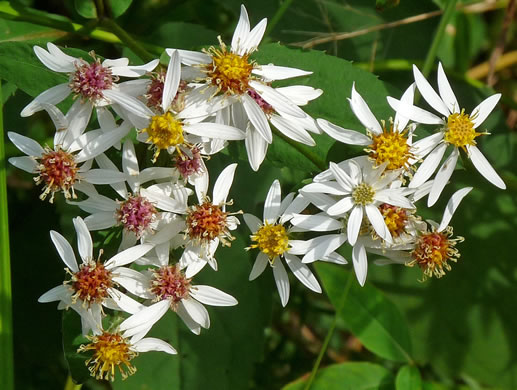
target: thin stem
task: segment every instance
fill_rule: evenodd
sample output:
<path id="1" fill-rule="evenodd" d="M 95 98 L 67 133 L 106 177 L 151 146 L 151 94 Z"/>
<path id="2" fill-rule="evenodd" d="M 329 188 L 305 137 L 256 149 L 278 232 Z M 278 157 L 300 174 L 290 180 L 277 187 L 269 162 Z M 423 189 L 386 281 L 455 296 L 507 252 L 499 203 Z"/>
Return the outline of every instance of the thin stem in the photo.
<path id="1" fill-rule="evenodd" d="M 337 324 L 338 318 L 340 317 L 342 308 L 343 308 L 345 303 L 354 278 L 352 273 L 350 271 L 347 282 L 340 301 L 336 307 L 335 315 L 332 323 L 328 331 L 313 367 L 309 378 L 303 390 L 309 390 L 311 387 L 315 378 L 320 365 L 322 359 L 326 351 L 332 337 Z"/>
<path id="2" fill-rule="evenodd" d="M 291 146 L 306 157 L 309 160 L 320 170 L 324 170 L 327 168 L 325 160 L 321 158 L 312 151 L 307 147 L 289 138 L 279 131 L 275 129 L 273 129 L 274 134 L 281 138 Z"/>
<path id="3" fill-rule="evenodd" d="M 442 16 L 437 30 L 434 37 L 430 48 L 427 54 L 422 70 L 422 74 L 427 77 L 433 67 L 435 60 L 437 51 L 440 45 L 445 29 L 451 18 L 454 14 L 456 10 L 456 6 L 457 0 L 449 0 L 445 8 L 444 12 Z"/>
<path id="4" fill-rule="evenodd" d="M 9 234 L 7 194 L 6 177 L 6 169 L 3 122 L 3 108 L 0 83 L 0 353 L 2 357 L 0 360 L 0 374 L 3 384 L 2 388 L 8 390 L 14 390 L 14 370 L 13 347 L 12 303 L 11 276 L 10 261 Z"/>
<path id="5" fill-rule="evenodd" d="M 119 25 L 112 19 L 103 19 L 102 24 L 118 37 L 122 42 L 145 62 L 151 61 L 156 58 L 156 57 L 144 48 L 138 41 L 133 38 Z"/>
<path id="6" fill-rule="evenodd" d="M 65 384 L 64 390 L 79 390 L 82 388 L 82 384 L 75 384 L 72 379 L 71 375 L 69 375 Z"/>
<path id="7" fill-rule="evenodd" d="M 269 22 L 265 32 L 264 37 L 268 36 L 273 30 L 281 19 L 291 4 L 292 4 L 293 0 L 284 0 L 283 2 L 278 9 Z"/>

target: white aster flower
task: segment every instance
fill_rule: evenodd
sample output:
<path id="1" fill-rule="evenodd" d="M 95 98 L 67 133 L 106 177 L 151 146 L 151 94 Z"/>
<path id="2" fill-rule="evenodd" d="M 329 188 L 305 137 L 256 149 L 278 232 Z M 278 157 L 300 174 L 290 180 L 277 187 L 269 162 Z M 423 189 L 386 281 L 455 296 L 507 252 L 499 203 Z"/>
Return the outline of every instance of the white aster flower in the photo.
<path id="1" fill-rule="evenodd" d="M 65 73 L 69 75 L 69 82 L 57 85 L 40 94 L 28 105 L 21 111 L 21 116 L 29 116 L 38 111 L 45 109 L 49 105 L 57 105 L 72 93 L 76 101 L 70 109 L 69 121 L 80 121 L 86 126 L 89 121 L 93 107 L 102 107 L 115 104 L 136 115 L 145 112 L 146 106 L 127 92 L 134 87 L 136 81 L 130 81 L 127 89 L 124 83 L 117 84 L 119 76 L 126 77 L 139 77 L 153 70 L 159 63 L 158 58 L 146 64 L 137 66 L 130 66 L 127 57 L 113 60 L 107 59 L 101 62 L 92 51 L 93 63 L 88 63 L 83 59 L 70 56 L 66 54 L 50 41 L 47 45 L 48 51 L 38 46 L 34 46 L 34 53 L 46 67 L 56 72 Z M 149 81 L 137 80 L 137 84 L 144 84 Z"/>
<path id="2" fill-rule="evenodd" d="M 142 332 L 146 333 L 169 309 L 177 313 L 190 330 L 195 334 L 199 334 L 202 327 L 206 329 L 210 327 L 210 320 L 208 312 L 203 304 L 214 306 L 233 306 L 238 304 L 237 300 L 232 296 L 220 290 L 210 286 L 193 284 L 180 269 L 179 264 L 168 265 L 168 257 L 162 261 L 158 269 L 150 269 L 145 272 L 139 273 L 138 281 L 131 286 L 127 286 L 128 291 L 142 298 L 151 299 L 154 303 L 123 322 L 119 327 L 129 335 L 138 334 Z M 137 272 L 133 270 L 132 274 Z"/>
<path id="3" fill-rule="evenodd" d="M 106 131 L 96 130 L 90 131 L 74 139 L 69 139 L 66 135 L 59 144 L 58 140 L 62 135 L 57 131 L 54 142 L 54 149 L 47 147 L 43 148 L 39 143 L 32 139 L 10 131 L 8 136 L 18 149 L 28 156 L 10 158 L 9 163 L 29 173 L 39 174 L 34 179 L 37 184 L 44 184 L 43 192 L 40 197 L 43 201 L 50 193 L 50 200 L 52 204 L 56 192 L 62 191 L 66 198 L 75 198 L 74 188 L 81 191 L 94 191 L 91 184 L 110 184 L 123 182 L 127 176 L 115 169 L 91 169 L 93 158 L 97 157 L 116 143 L 129 132 L 131 127 L 128 123 L 123 123 L 120 127 Z"/>
<path id="4" fill-rule="evenodd" d="M 438 199 L 443 189 L 449 180 L 455 168 L 461 148 L 465 151 L 475 167 L 489 182 L 502 189 L 506 188 L 505 184 L 476 145 L 476 137 L 485 134 L 476 131 L 496 106 L 502 94 L 492 95 L 479 104 L 469 115 L 459 105 L 440 62 L 438 68 L 438 85 L 439 93 L 438 95 L 415 65 L 413 68 L 416 85 L 422 96 L 442 117 L 436 115 L 432 113 L 389 97 L 388 102 L 398 112 L 416 122 L 424 124 L 441 125 L 440 132 L 428 138 L 421 148 L 427 150 L 429 154 L 418 169 L 408 187 L 417 188 L 431 177 L 439 165 L 449 145 L 453 147 L 452 152 L 439 169 L 428 197 L 428 206 L 432 206 Z"/>
<path id="5" fill-rule="evenodd" d="M 93 256 L 93 242 L 87 227 L 82 218 L 78 217 L 73 220 L 77 236 L 78 248 L 82 263 L 78 265 L 73 249 L 66 239 L 59 233 L 55 231 L 50 232 L 51 238 L 62 260 L 66 266 L 66 271 L 71 277 L 62 284 L 48 291 L 37 300 L 41 303 L 59 301 L 58 309 L 62 309 L 70 307 L 81 315 L 83 326 L 83 334 L 87 334 L 92 327 L 92 318 L 94 324 L 100 324 L 103 312 L 103 306 L 117 310 L 122 310 L 133 314 L 141 309 L 142 305 L 115 288 L 120 284 L 126 284 L 131 283 L 124 274 L 117 272 L 117 268 L 130 263 L 143 256 L 154 247 L 150 244 L 137 245 L 119 253 L 105 262 L 100 261 L 101 250 L 97 261 Z"/>
<path id="6" fill-rule="evenodd" d="M 252 233 L 251 238 L 254 243 L 250 245 L 249 249 L 256 248 L 260 250 L 249 277 L 250 282 L 261 275 L 269 262 L 272 268 L 275 281 L 282 305 L 286 306 L 289 300 L 290 288 L 288 275 L 281 260 L 285 261 L 295 276 L 310 290 L 321 293 L 321 288 L 317 280 L 307 265 L 303 263 L 297 255 L 307 252 L 316 247 L 318 243 L 313 241 L 289 240 L 289 230 L 284 226 L 292 217 L 294 213 L 299 213 L 307 206 L 307 202 L 302 197 L 298 197 L 293 201 L 294 193 L 287 195 L 282 202 L 281 197 L 281 190 L 279 181 L 275 180 L 269 190 L 265 202 L 263 219 L 262 221 L 254 215 L 248 214 L 243 215 L 245 221 Z"/>

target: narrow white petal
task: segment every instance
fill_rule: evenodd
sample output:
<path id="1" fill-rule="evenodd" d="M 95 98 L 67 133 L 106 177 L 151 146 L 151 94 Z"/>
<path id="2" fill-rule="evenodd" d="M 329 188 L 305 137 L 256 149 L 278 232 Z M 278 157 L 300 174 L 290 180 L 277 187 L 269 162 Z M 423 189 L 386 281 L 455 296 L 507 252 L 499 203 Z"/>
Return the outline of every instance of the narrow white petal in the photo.
<path id="1" fill-rule="evenodd" d="M 343 228 L 343 224 L 339 221 L 330 217 L 323 215 L 309 215 L 301 214 L 299 215 L 295 215 L 290 221 L 294 226 L 311 231 L 328 231 L 337 230 Z"/>
<path id="2" fill-rule="evenodd" d="M 121 107 L 134 114 L 143 118 L 151 118 L 154 114 L 146 105 L 136 98 L 126 94 L 120 92 L 115 90 L 104 90 L 103 93 L 105 97 L 120 105 Z"/>
<path id="3" fill-rule="evenodd" d="M 181 62 L 186 65 L 189 66 L 197 64 L 205 64 L 211 62 L 211 57 L 208 55 L 200 52 L 185 50 L 176 50 L 180 53 Z M 170 56 L 172 55 L 174 49 L 166 49 L 167 54 Z"/>
<path id="4" fill-rule="evenodd" d="M 234 178 L 235 171 L 237 167 L 237 163 L 234 163 L 227 166 L 220 174 L 215 183 L 213 191 L 213 198 L 212 200 L 213 204 L 220 205 L 225 204 Z"/>
<path id="5" fill-rule="evenodd" d="M 39 143 L 32 139 L 28 137 L 12 132 L 8 132 L 8 136 L 11 141 L 20 151 L 24 152 L 27 156 L 40 157 L 44 152 L 44 150 Z"/>
<path id="6" fill-rule="evenodd" d="M 250 24 L 248 15 L 245 6 L 241 3 L 240 17 L 234 32 L 231 43 L 231 47 L 232 51 L 241 54 L 240 48 L 243 48 L 243 44 L 246 40 L 250 32 Z"/>
<path id="7" fill-rule="evenodd" d="M 287 273 L 281 261 L 278 257 L 274 259 L 274 263 L 272 267 L 275 281 L 277 288 L 281 301 L 282 306 L 286 306 L 288 302 L 290 292 L 289 281 Z"/>
<path id="8" fill-rule="evenodd" d="M 443 116 L 448 117 L 450 112 L 447 106 L 425 78 L 423 75 L 415 65 L 413 65 L 413 72 L 415 79 L 416 84 L 418 89 L 422 96 L 427 102 L 432 107 L 443 115 Z"/>
<path id="9" fill-rule="evenodd" d="M 62 284 L 53 288 L 42 295 L 38 298 L 38 302 L 41 303 L 45 303 L 62 300 L 64 297 L 70 294 L 69 289 L 68 287 Z"/>
<path id="10" fill-rule="evenodd" d="M 163 300 L 149 306 L 145 308 L 129 317 L 120 324 L 120 330 L 127 331 L 124 332 L 126 337 L 132 336 L 134 334 L 138 333 L 138 329 L 144 325 L 150 327 L 160 319 L 166 313 L 169 308 L 170 304 L 168 300 Z"/>
<path id="11" fill-rule="evenodd" d="M 286 136 L 298 142 L 311 146 L 315 146 L 315 142 L 306 130 L 299 126 L 295 121 L 287 119 L 281 116 L 277 115 L 271 115 L 270 118 L 271 123 L 282 133 Z"/>
<path id="12" fill-rule="evenodd" d="M 464 197 L 474 188 L 472 187 L 465 187 L 455 192 L 451 197 L 447 204 L 443 215 L 442 220 L 437 230 L 439 233 L 445 229 L 446 229 L 456 210 L 459 205 Z"/>
<path id="13" fill-rule="evenodd" d="M 412 144 L 412 148 L 414 151 L 415 157 L 422 159 L 428 154 L 442 141 L 444 137 L 442 131 L 437 133 L 433 134 L 422 139 Z"/>
<path id="14" fill-rule="evenodd" d="M 262 274 L 266 267 L 269 261 L 268 260 L 268 256 L 262 252 L 260 252 L 257 257 L 255 261 L 249 276 L 249 281 L 251 281 L 255 279 Z"/>
<path id="15" fill-rule="evenodd" d="M 71 92 L 68 82 L 54 86 L 40 94 L 35 98 L 21 111 L 20 115 L 23 117 L 27 117 L 43 109 L 42 103 L 50 104 L 55 105 L 59 103 L 65 99 Z"/>
<path id="16" fill-rule="evenodd" d="M 262 225 L 262 221 L 258 218 L 255 216 L 251 214 L 245 213 L 243 216 L 243 218 L 248 227 L 252 233 L 255 233 Z"/>
<path id="17" fill-rule="evenodd" d="M 200 123 L 192 124 L 185 125 L 184 128 L 186 132 L 202 137 L 206 137 L 211 138 L 227 140 L 240 140 L 245 139 L 245 133 L 235 127 L 222 124 L 205 122 Z"/>
<path id="18" fill-rule="evenodd" d="M 425 159 L 418 169 L 409 185 L 410 188 L 417 188 L 425 182 L 432 176 L 439 164 L 448 146 L 444 143 L 435 148 Z"/>
<path id="19" fill-rule="evenodd" d="M 304 186 L 301 190 L 302 193 L 324 193 L 332 195 L 346 195 L 351 192 L 344 190 L 342 186 L 338 183 L 329 181 L 327 182 L 314 182 Z M 330 170 L 329 171 L 331 174 Z"/>
<path id="20" fill-rule="evenodd" d="M 170 197 L 160 193 L 142 188 L 140 191 L 140 194 L 151 201 L 156 203 L 156 206 L 161 209 L 166 211 L 178 213 L 186 213 L 186 204 L 181 203 L 174 199 Z"/>
<path id="21" fill-rule="evenodd" d="M 504 182 L 491 165 L 478 148 L 477 146 L 468 145 L 467 147 L 469 154 L 470 159 L 475 167 L 481 174 L 484 177 L 491 183 L 497 187 L 502 189 L 506 189 L 506 185 Z"/>
<path id="22" fill-rule="evenodd" d="M 254 99 L 247 94 L 242 94 L 242 100 L 243 106 L 249 119 L 255 128 L 259 133 L 269 144 L 272 143 L 272 134 L 271 129 L 266 116 L 262 110 L 255 101 Z"/>
<path id="23" fill-rule="evenodd" d="M 346 192 L 352 192 L 352 190 L 355 185 L 354 181 L 344 170 L 339 167 L 339 165 L 334 163 L 335 162 L 330 162 L 329 167 L 329 168 L 333 175 L 336 180 Z"/>
<path id="24" fill-rule="evenodd" d="M 84 219 L 84 221 L 90 231 L 100 230 L 107 229 L 116 225 L 117 223 L 114 212 L 97 212 L 99 213 L 92 214 Z"/>
<path id="25" fill-rule="evenodd" d="M 330 206 L 326 211 L 330 216 L 335 216 L 342 215 L 346 213 L 351 210 L 355 203 L 354 202 L 352 198 L 353 197 L 345 197 L 337 202 Z"/>
<path id="26" fill-rule="evenodd" d="M 175 97 L 177 92 L 181 77 L 181 69 L 180 58 L 179 54 L 177 50 L 173 50 L 170 61 L 168 66 L 163 89 L 162 100 L 162 106 L 163 112 L 167 112 L 171 103 Z"/>
<path id="27" fill-rule="evenodd" d="M 341 233 L 342 234 L 333 234 L 325 236 L 325 239 L 320 243 L 310 249 L 304 256 L 302 260 L 303 263 L 308 263 L 320 260 L 336 250 L 338 248 L 345 242 L 347 238 L 346 235 Z"/>
<path id="28" fill-rule="evenodd" d="M 210 327 L 210 322 L 209 315 L 206 309 L 202 304 L 191 298 L 183 299 L 181 302 L 187 312 L 192 318 L 196 322 L 200 325 L 205 329 Z"/>
<path id="29" fill-rule="evenodd" d="M 319 118 L 316 121 L 320 129 L 336 140 L 346 144 L 355 145 L 369 145 L 373 142 L 369 137 L 356 131 L 352 130 L 345 129 L 330 122 L 324 119 Z"/>
<path id="30" fill-rule="evenodd" d="M 396 112 L 394 123 L 394 127 L 395 131 L 400 132 L 404 130 L 409 122 L 409 118 L 404 116 L 401 112 Z M 414 99 L 415 83 L 412 83 L 406 90 L 403 94 L 400 100 L 403 104 L 413 105 Z"/>
<path id="31" fill-rule="evenodd" d="M 377 207 L 371 204 L 365 206 L 365 209 L 368 219 L 374 228 L 374 229 L 378 235 L 389 243 L 392 243 L 392 239 L 391 234 L 386 224 L 382 215 Z"/>
<path id="32" fill-rule="evenodd" d="M 445 104 L 450 112 L 452 113 L 461 111 L 458 102 L 454 93 L 446 76 L 441 62 L 439 62 L 438 67 L 438 87 L 441 99 Z"/>
<path id="33" fill-rule="evenodd" d="M 128 264 L 138 259 L 143 256 L 155 246 L 151 244 L 142 244 L 127 249 L 121 252 L 114 256 L 105 263 L 106 268 L 110 269 Z"/>
<path id="34" fill-rule="evenodd" d="M 297 279 L 309 289 L 318 293 L 321 293 L 322 291 L 321 287 L 316 278 L 306 264 L 303 264 L 297 256 L 286 253 L 285 256 L 286 262 L 289 267 Z"/>
<path id="35" fill-rule="evenodd" d="M 9 163 L 18 168 L 30 173 L 36 173 L 36 169 L 38 165 L 34 159 L 28 156 L 23 156 L 21 157 L 13 157 L 8 159 Z"/>
<path id="36" fill-rule="evenodd" d="M 64 73 L 71 72 L 75 70 L 74 64 L 72 62 L 64 60 L 62 57 L 56 56 L 50 53 L 44 49 L 38 46 L 34 46 L 34 51 L 39 60 L 48 68 L 56 72 Z"/>
<path id="37" fill-rule="evenodd" d="M 494 94 L 483 101 L 475 108 L 473 110 L 470 116 L 474 124 L 474 128 L 479 127 L 493 110 L 499 101 L 502 95 L 500 94 Z"/>
<path id="38" fill-rule="evenodd" d="M 352 255 L 354 270 L 358 281 L 361 286 L 364 286 L 366 280 L 368 267 L 367 258 L 365 247 L 361 244 L 353 245 Z"/>
<path id="39" fill-rule="evenodd" d="M 362 97 L 355 89 L 355 82 L 352 88 L 350 103 L 352 110 L 361 123 L 374 134 L 378 134 L 382 133 L 382 129 L 379 123 Z"/>
<path id="40" fill-rule="evenodd" d="M 78 272 L 79 270 L 74 252 L 71 246 L 65 238 L 59 233 L 55 231 L 50 231 L 50 235 L 53 242 L 61 258 L 67 267 L 73 272 Z"/>
<path id="41" fill-rule="evenodd" d="M 130 314 L 134 314 L 142 310 L 145 306 L 135 300 L 127 295 L 113 288 L 109 288 L 108 293 L 120 310 L 121 310 Z"/>
<path id="42" fill-rule="evenodd" d="M 263 99 L 273 107 L 277 112 L 287 114 L 297 118 L 304 118 L 307 114 L 301 109 L 293 103 L 286 97 L 278 92 L 273 88 L 263 84 L 256 81 L 250 81 L 250 87 L 254 89 L 260 96 Z"/>
<path id="43" fill-rule="evenodd" d="M 83 179 L 92 184 L 107 184 L 118 183 L 122 182 L 126 180 L 126 174 L 106 169 L 93 169 L 82 173 L 81 175 Z"/>
<path id="44" fill-rule="evenodd" d="M 245 53 L 250 53 L 256 50 L 262 39 L 267 25 L 267 19 L 264 18 L 250 31 L 245 40 L 240 46 L 241 46 Z"/>
<path id="45" fill-rule="evenodd" d="M 398 113 L 410 119 L 415 122 L 425 124 L 435 124 L 440 125 L 444 123 L 443 119 L 439 117 L 432 113 L 415 106 L 411 105 L 388 96 L 387 100 L 390 106 Z"/>
<path id="46" fill-rule="evenodd" d="M 220 290 L 210 286 L 204 285 L 194 285 L 190 291 L 190 295 L 195 299 L 204 304 L 215 306 L 233 306 L 238 304 L 238 301 L 232 296 Z"/>
<path id="47" fill-rule="evenodd" d="M 350 245 L 355 245 L 356 241 L 358 237 L 363 217 L 363 206 L 355 206 L 350 213 L 347 225 L 347 234 Z"/>
<path id="48" fill-rule="evenodd" d="M 249 164 L 254 171 L 257 171 L 264 160 L 267 152 L 268 144 L 266 141 L 255 128 L 251 123 L 250 126 L 246 134 L 245 143 Z"/>
<path id="49" fill-rule="evenodd" d="M 159 59 L 156 59 L 142 65 L 123 66 L 117 67 L 112 67 L 112 74 L 125 77 L 140 77 L 154 70 L 159 63 Z"/>
<path id="50" fill-rule="evenodd" d="M 433 185 L 429 194 L 428 201 L 428 207 L 433 206 L 439 198 L 441 193 L 448 182 L 456 166 L 457 161 L 459 155 L 458 148 L 454 147 L 453 151 L 449 157 L 442 165 L 435 176 Z"/>
<path id="51" fill-rule="evenodd" d="M 281 200 L 281 191 L 280 182 L 276 179 L 272 184 L 268 192 L 267 196 L 265 200 L 263 217 L 265 222 L 274 223 L 279 216 Z"/>
<path id="52" fill-rule="evenodd" d="M 119 267 L 112 270 L 113 280 L 114 281 L 119 284 L 133 294 L 139 297 L 149 299 L 153 299 L 154 295 L 149 291 L 150 286 L 150 282 L 148 278 L 143 274 L 133 269 L 128 268 L 124 267 Z"/>
<path id="53" fill-rule="evenodd" d="M 77 233 L 78 249 L 80 256 L 84 262 L 86 262 L 93 259 L 93 244 L 91 236 L 89 231 L 84 221 L 81 217 L 77 217 L 72 220 Z"/>
<path id="54" fill-rule="evenodd" d="M 291 78 L 296 77 L 304 76 L 312 74 L 313 72 L 303 70 L 295 68 L 281 66 L 269 65 L 262 65 L 254 70 L 253 68 L 253 73 L 257 75 L 261 76 L 269 80 L 282 80 Z M 282 88 L 277 88 L 277 90 L 279 93 Z M 294 87 L 303 87 L 301 86 L 291 86 Z M 288 93 L 284 94 L 289 97 Z M 292 88 L 290 87 L 283 87 L 286 88 Z M 303 105 L 302 103 L 297 105 Z M 321 94 L 320 92 L 318 96 Z"/>
<path id="55" fill-rule="evenodd" d="M 118 142 L 130 132 L 131 126 L 128 122 L 124 122 L 121 126 L 116 129 L 112 129 L 96 138 L 85 147 L 81 152 L 76 155 L 75 159 L 77 163 L 79 163 L 95 157 L 100 154 L 111 148 L 114 144 Z"/>
<path id="56" fill-rule="evenodd" d="M 163 352 L 170 354 L 177 354 L 177 352 L 171 345 L 164 341 L 160 339 L 154 338 L 143 338 L 134 344 L 132 348 L 133 349 L 138 352 L 158 351 Z"/>

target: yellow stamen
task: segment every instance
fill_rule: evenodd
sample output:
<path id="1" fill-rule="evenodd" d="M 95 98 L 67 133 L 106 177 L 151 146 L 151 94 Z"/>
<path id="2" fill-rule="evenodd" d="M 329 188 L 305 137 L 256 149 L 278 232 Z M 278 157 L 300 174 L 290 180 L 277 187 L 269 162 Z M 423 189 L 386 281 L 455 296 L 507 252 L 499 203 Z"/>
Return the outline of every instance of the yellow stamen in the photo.
<path id="1" fill-rule="evenodd" d="M 145 129 L 141 131 L 148 132 L 148 142 L 150 141 L 155 146 L 156 150 L 153 161 L 155 161 L 162 149 L 166 149 L 172 146 L 177 147 L 184 143 L 183 128 L 182 122 L 174 117 L 170 112 L 160 115 L 152 116 L 150 125 Z"/>
<path id="2" fill-rule="evenodd" d="M 357 186 L 355 188 L 352 192 L 352 199 L 356 205 L 363 205 L 371 204 L 374 200 L 375 192 L 373 188 L 368 184 L 363 182 Z"/>
<path id="3" fill-rule="evenodd" d="M 257 232 L 251 236 L 251 239 L 256 242 L 249 247 L 252 248 L 257 248 L 268 256 L 271 262 L 276 257 L 282 255 L 288 250 L 289 241 L 287 232 L 284 226 L 279 224 L 270 224 L 267 222 L 262 226 L 261 226 Z"/>
<path id="4" fill-rule="evenodd" d="M 476 145 L 475 138 L 483 134 L 484 133 L 478 133 L 474 128 L 474 124 L 471 117 L 462 110 L 461 113 L 456 113 L 452 114 L 448 117 L 446 130 L 444 136 L 444 140 L 448 143 L 460 147 L 466 152 L 466 145 Z"/>
<path id="5" fill-rule="evenodd" d="M 409 166 L 408 165 L 408 161 L 412 156 L 407 138 L 407 131 L 397 132 L 399 131 L 394 131 L 392 122 L 389 131 L 383 121 L 383 132 L 378 135 L 372 135 L 372 139 L 373 143 L 366 150 L 369 154 L 369 156 L 374 162 L 377 167 L 387 162 L 386 170 L 393 170 Z"/>

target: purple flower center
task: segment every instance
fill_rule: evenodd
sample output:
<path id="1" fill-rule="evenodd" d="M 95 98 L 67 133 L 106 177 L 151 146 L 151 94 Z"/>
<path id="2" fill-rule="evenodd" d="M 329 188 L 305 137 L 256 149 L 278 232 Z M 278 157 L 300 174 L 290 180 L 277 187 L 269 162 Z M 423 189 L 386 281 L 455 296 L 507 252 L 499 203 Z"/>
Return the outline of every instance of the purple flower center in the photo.
<path id="1" fill-rule="evenodd" d="M 191 149 L 192 157 L 190 157 L 185 153 L 176 157 L 176 166 L 183 178 L 187 179 L 190 176 L 197 173 L 201 173 L 202 169 L 201 155 L 199 149 L 195 147 Z"/>
<path id="2" fill-rule="evenodd" d="M 91 100 L 94 102 L 103 97 L 103 91 L 112 88 L 113 84 L 113 79 L 111 69 L 106 67 L 102 66 L 99 59 L 96 59 L 93 63 L 89 64 L 84 61 L 80 64 L 76 64 L 76 71 L 70 75 L 70 81 L 69 85 L 72 91 L 76 96 L 80 96 L 85 99 Z"/>
<path id="3" fill-rule="evenodd" d="M 247 94 L 254 99 L 261 109 L 267 114 L 271 114 L 275 111 L 273 107 L 262 98 L 257 92 L 252 89 L 247 89 Z"/>
<path id="4" fill-rule="evenodd" d="M 129 196 L 126 201 L 122 202 L 118 210 L 116 210 L 116 218 L 120 224 L 122 224 L 127 231 L 130 231 L 136 234 L 138 238 L 149 228 L 155 217 L 157 211 L 153 204 L 145 198 L 139 195 L 137 196 Z"/>

